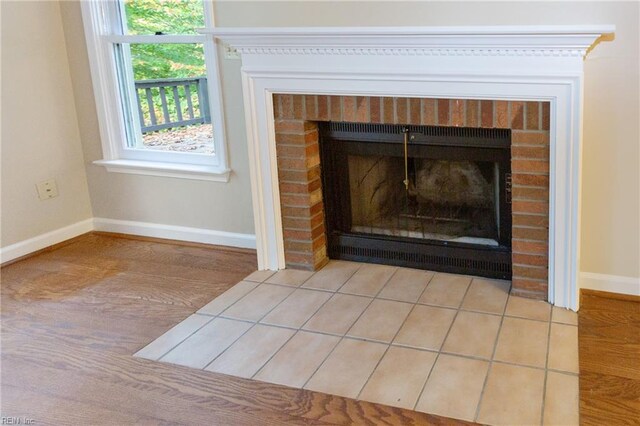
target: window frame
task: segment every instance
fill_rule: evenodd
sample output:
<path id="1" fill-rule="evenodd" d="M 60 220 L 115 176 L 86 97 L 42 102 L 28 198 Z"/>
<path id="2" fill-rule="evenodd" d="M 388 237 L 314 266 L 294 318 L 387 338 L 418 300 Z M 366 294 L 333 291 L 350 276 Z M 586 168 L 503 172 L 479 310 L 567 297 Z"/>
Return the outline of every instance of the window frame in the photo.
<path id="1" fill-rule="evenodd" d="M 81 1 L 82 14 L 100 131 L 103 158 L 93 163 L 106 167 L 108 171 L 126 173 L 228 182 L 229 177 L 222 97 L 219 73 L 219 58 L 215 40 L 202 34 L 184 35 L 122 35 L 121 21 L 122 3 L 118 0 Z M 114 47 L 119 44 L 125 46 L 132 43 L 160 43 L 165 44 L 180 43 L 199 44 L 203 46 L 207 71 L 209 106 L 213 130 L 214 154 L 201 154 L 146 150 L 128 147 L 125 114 L 118 78 L 118 67 Z M 205 0 L 203 4 L 205 23 L 207 27 L 214 27 L 213 4 Z M 127 87 L 130 103 L 136 99 L 133 87 Z M 135 117 L 131 117 L 134 129 L 140 127 Z"/>

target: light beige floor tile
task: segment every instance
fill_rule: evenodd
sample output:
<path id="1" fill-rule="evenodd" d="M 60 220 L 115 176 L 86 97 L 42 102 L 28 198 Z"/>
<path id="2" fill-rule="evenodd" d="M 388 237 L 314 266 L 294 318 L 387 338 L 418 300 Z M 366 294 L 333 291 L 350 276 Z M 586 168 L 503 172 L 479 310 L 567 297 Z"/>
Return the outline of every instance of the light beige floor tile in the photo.
<path id="1" fill-rule="evenodd" d="M 391 266 L 372 264 L 366 264 L 361 266 L 358 270 L 339 290 L 339 292 L 373 297 L 379 292 L 393 274 L 397 268 Z"/>
<path id="2" fill-rule="evenodd" d="M 302 285 L 302 287 L 307 288 L 319 289 L 333 291 L 337 290 L 358 270 L 361 264 L 352 262 L 332 260 L 325 266 L 321 270 L 317 272 Z"/>
<path id="3" fill-rule="evenodd" d="M 399 268 L 387 283 L 380 293 L 378 297 L 400 301 L 416 303 L 422 293 L 434 274 L 433 272 L 406 268 Z"/>
<path id="4" fill-rule="evenodd" d="M 546 363 L 549 323 L 538 321 L 517 318 L 505 317 L 502 324 L 499 335 L 494 360 L 529 366 L 539 367 L 544 368 Z"/>
<path id="5" fill-rule="evenodd" d="M 350 398 L 356 398 L 386 350 L 388 346 L 383 344 L 345 338 L 338 345 L 303 388 L 307 389 Z"/>
<path id="6" fill-rule="evenodd" d="M 472 278 L 467 276 L 441 273 L 436 273 L 429 283 L 419 301 L 419 303 L 458 308 L 460 305 L 471 282 Z"/>
<path id="7" fill-rule="evenodd" d="M 359 399 L 407 409 L 413 409 L 436 358 L 437 354 L 433 352 L 422 351 L 408 348 L 391 347 L 386 353 L 359 396 Z"/>
<path id="8" fill-rule="evenodd" d="M 172 350 L 161 359 L 161 361 L 202 369 L 221 353 L 253 325 L 250 323 L 221 318 L 215 318 Z"/>
<path id="9" fill-rule="evenodd" d="M 338 337 L 302 331 L 298 331 L 258 373 L 253 379 L 297 388 L 301 388 L 338 343 L 341 339 Z"/>
<path id="10" fill-rule="evenodd" d="M 276 327 L 272 327 L 258 324 L 241 337 L 205 369 L 207 370 L 247 378 L 251 377 L 295 334 L 294 330 Z"/>
<path id="11" fill-rule="evenodd" d="M 394 337 L 402 325 L 413 305 L 408 303 L 386 300 L 375 299 L 364 312 L 358 320 L 346 334 L 350 336 L 389 343 Z"/>
<path id="12" fill-rule="evenodd" d="M 416 407 L 417 411 L 426 412 L 442 416 L 470 421 L 474 419 L 489 366 L 489 362 L 441 354 L 437 361 Z"/>
<path id="13" fill-rule="evenodd" d="M 272 309 L 287 297 L 295 289 L 288 287 L 266 284 L 261 284 L 246 295 L 229 308 L 224 311 L 221 316 L 230 318 L 254 321 L 258 321 Z"/>
<path id="14" fill-rule="evenodd" d="M 278 325 L 287 327 L 300 328 L 333 294 L 326 292 L 302 289 L 297 289 L 265 317 L 261 321 L 261 323 Z"/>
<path id="15" fill-rule="evenodd" d="M 318 311 L 302 328 L 308 330 L 334 334 L 344 335 L 370 303 L 372 299 L 364 297 L 342 294 L 334 294 L 330 300 L 325 303 Z"/>
<path id="16" fill-rule="evenodd" d="M 480 406 L 477 422 L 495 425 L 540 425 L 544 380 L 544 371 L 527 367 L 515 366 L 497 363 L 493 363 L 488 378 Z"/>
<path id="17" fill-rule="evenodd" d="M 501 318 L 497 316 L 485 314 L 460 311 L 453 324 L 442 349 L 443 351 L 458 354 L 478 357 L 487 359 L 491 358 L 500 325 Z"/>
<path id="18" fill-rule="evenodd" d="M 137 352 L 134 356 L 148 359 L 157 360 L 173 348 L 210 321 L 213 319 L 208 316 L 193 314 L 172 328 L 152 342 Z"/>
<path id="19" fill-rule="evenodd" d="M 260 271 L 255 271 L 245 278 L 244 281 L 263 282 L 275 273 L 275 271 L 267 270 L 264 270 Z"/>
<path id="20" fill-rule="evenodd" d="M 264 281 L 267 283 L 285 285 L 297 287 L 304 283 L 308 279 L 313 275 L 312 271 L 299 270 L 291 269 L 286 269 L 278 271 L 267 279 Z"/>
<path id="21" fill-rule="evenodd" d="M 578 330 L 576 326 L 552 323 L 549 346 L 548 365 L 549 369 L 565 371 L 575 373 L 579 373 L 578 352 Z"/>
<path id="22" fill-rule="evenodd" d="M 568 309 L 553 306 L 552 321 L 556 323 L 562 323 L 572 325 L 578 325 L 578 314 Z"/>
<path id="23" fill-rule="evenodd" d="M 503 314 L 509 294 L 510 282 L 504 281 L 474 278 L 462 304 L 462 309 L 490 313 Z"/>
<path id="24" fill-rule="evenodd" d="M 200 313 L 210 315 L 218 315 L 257 286 L 258 286 L 258 282 L 245 281 L 241 281 L 214 299 L 197 312 Z"/>
<path id="25" fill-rule="evenodd" d="M 439 351 L 444 340 L 454 319 L 456 312 L 455 310 L 422 305 L 416 305 L 408 317 L 395 339 L 393 343 L 414 347 Z"/>
<path id="26" fill-rule="evenodd" d="M 556 425 L 579 425 L 579 381 L 578 376 L 563 374 L 550 371 L 547 375 L 545 401 L 543 419 L 543 424 L 551 426 Z"/>
<path id="27" fill-rule="evenodd" d="M 505 315 L 536 320 L 546 321 L 550 321 L 551 305 L 544 301 L 514 296 L 510 296 L 506 308 Z"/>

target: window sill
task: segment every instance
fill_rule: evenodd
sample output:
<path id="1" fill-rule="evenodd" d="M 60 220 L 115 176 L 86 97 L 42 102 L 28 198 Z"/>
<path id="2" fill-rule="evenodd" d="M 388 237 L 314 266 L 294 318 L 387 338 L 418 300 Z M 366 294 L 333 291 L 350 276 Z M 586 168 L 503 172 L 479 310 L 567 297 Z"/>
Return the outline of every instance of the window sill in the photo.
<path id="1" fill-rule="evenodd" d="M 130 160 L 116 159 L 118 160 L 97 160 L 92 163 L 103 166 L 110 172 L 144 175 L 209 181 L 224 182 L 229 182 L 230 170 L 212 166 L 195 165 L 171 163 L 146 161 Z"/>

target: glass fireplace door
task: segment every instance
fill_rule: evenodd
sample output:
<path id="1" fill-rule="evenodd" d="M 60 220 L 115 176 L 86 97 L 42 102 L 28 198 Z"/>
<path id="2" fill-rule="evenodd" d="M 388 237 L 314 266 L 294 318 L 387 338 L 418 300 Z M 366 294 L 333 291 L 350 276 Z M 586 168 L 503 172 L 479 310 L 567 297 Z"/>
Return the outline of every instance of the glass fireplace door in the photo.
<path id="1" fill-rule="evenodd" d="M 321 126 L 321 163 L 329 257 L 335 258 L 382 263 L 459 273 L 464 273 L 509 279 L 511 274 L 510 141 L 510 129 L 479 129 L 431 126 L 407 126 L 397 125 L 329 122 Z"/>
<path id="2" fill-rule="evenodd" d="M 403 156 L 375 155 L 357 155 L 351 154 L 347 157 L 349 181 L 349 192 L 351 216 L 351 232 L 386 236 L 498 246 L 500 238 L 499 167 L 498 162 L 484 161 L 420 158 L 412 154 L 408 155 L 406 163 Z"/>

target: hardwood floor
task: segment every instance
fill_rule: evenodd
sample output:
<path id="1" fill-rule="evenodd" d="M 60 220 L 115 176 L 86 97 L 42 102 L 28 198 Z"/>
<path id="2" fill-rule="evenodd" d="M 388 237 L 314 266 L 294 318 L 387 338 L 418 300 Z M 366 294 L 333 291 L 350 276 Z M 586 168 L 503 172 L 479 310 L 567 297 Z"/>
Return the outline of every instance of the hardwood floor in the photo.
<path id="1" fill-rule="evenodd" d="M 462 422 L 355 400 L 248 380 L 132 357 L 134 353 L 255 269 L 255 253 L 251 251 L 170 244 L 155 241 L 128 239 L 94 233 L 2 268 L 2 337 L 2 415 L 34 419 L 36 424 L 222 424 L 227 425 L 310 424 L 458 424 Z"/>
<path id="2" fill-rule="evenodd" d="M 580 413 L 581 423 L 585 425 L 615 425 L 619 424 L 640 425 L 640 301 L 607 298 L 596 292 L 583 292 L 581 300 L 581 309 L 579 313 L 580 402 Z"/>

